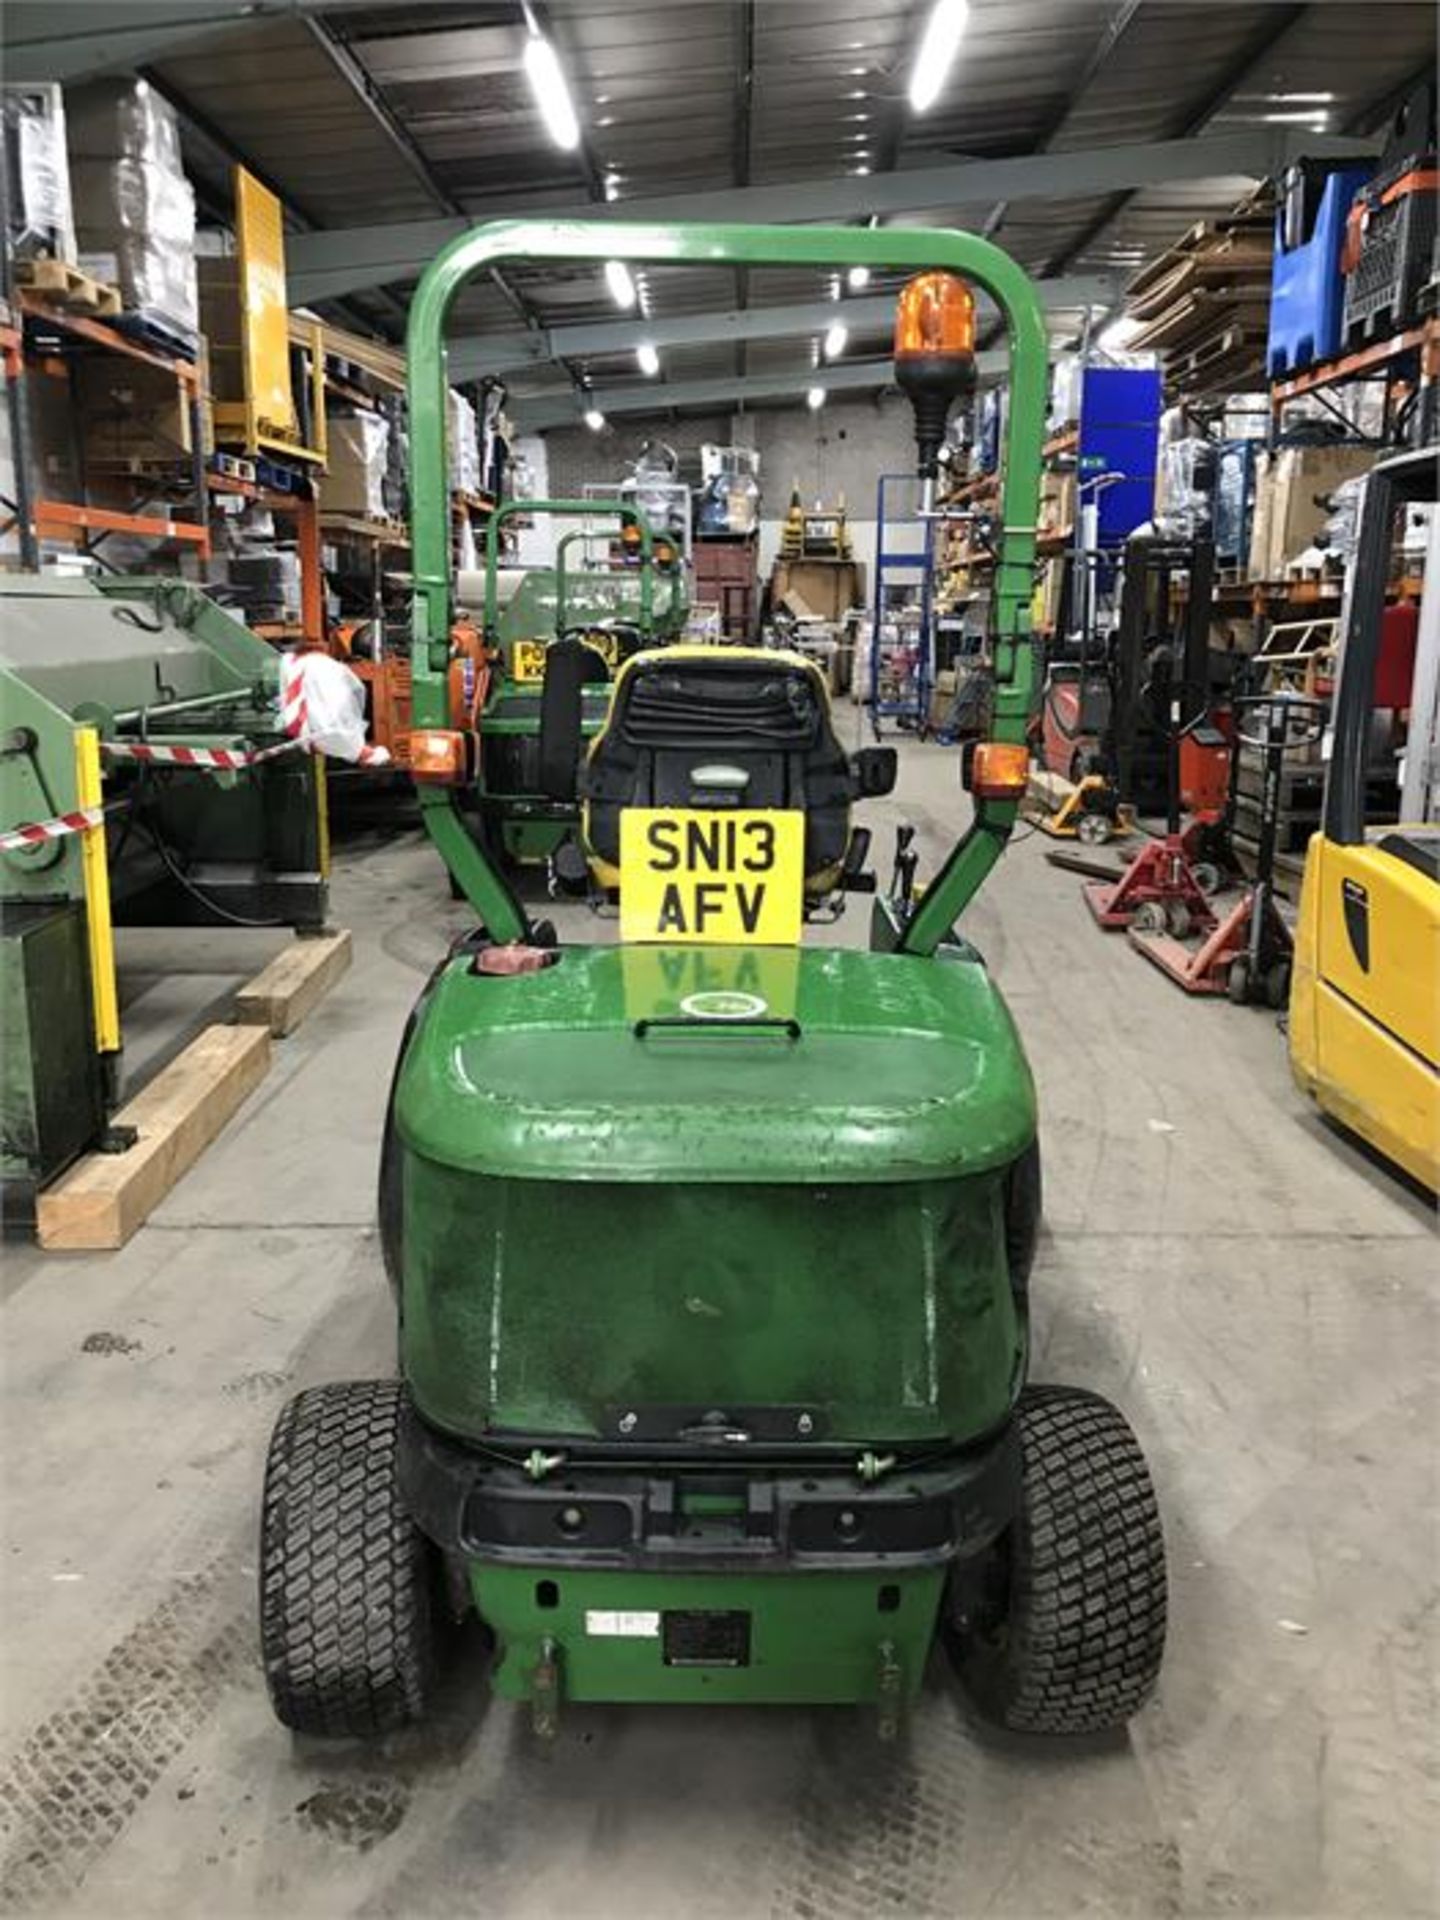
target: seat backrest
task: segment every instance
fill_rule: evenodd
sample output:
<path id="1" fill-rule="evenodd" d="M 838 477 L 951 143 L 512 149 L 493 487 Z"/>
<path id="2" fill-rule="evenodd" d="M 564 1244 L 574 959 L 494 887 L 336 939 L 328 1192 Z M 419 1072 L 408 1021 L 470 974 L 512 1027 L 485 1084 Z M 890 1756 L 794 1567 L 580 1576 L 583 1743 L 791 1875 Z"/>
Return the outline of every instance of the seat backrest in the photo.
<path id="1" fill-rule="evenodd" d="M 582 780 L 587 851 L 608 880 L 619 867 L 620 815 L 627 806 L 721 809 L 795 809 L 804 811 L 806 886 L 813 891 L 832 885 L 850 838 L 850 809 L 859 789 L 849 762 L 833 731 L 826 684 L 816 664 L 800 655 L 757 649 L 682 646 L 633 656 L 619 672 L 607 724 L 593 742 Z"/>

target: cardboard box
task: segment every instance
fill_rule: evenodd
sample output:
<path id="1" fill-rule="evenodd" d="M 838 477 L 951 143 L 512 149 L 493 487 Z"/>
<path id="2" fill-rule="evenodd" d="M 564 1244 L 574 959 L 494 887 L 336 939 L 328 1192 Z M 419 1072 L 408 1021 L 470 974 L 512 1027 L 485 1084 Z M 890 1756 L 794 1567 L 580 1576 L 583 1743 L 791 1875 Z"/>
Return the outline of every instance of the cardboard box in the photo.
<path id="1" fill-rule="evenodd" d="M 390 424 L 379 414 L 358 414 L 353 417 L 330 416 L 328 437 L 327 470 L 321 485 L 321 506 L 324 511 L 373 518 L 385 515 L 384 488 Z"/>
<path id="2" fill-rule="evenodd" d="M 1258 462 L 1250 555 L 1250 577 L 1265 581 L 1283 579 L 1287 565 L 1312 544 L 1330 516 L 1326 500 L 1343 481 L 1368 473 L 1375 464 L 1375 450 L 1367 447 L 1337 446 L 1306 448 L 1286 448 L 1261 456 Z"/>
<path id="3" fill-rule="evenodd" d="M 189 397 L 171 372 L 115 357 L 101 356 L 77 360 L 74 375 L 87 465 L 100 470 L 131 471 L 189 463 L 194 445 Z"/>
<path id="4" fill-rule="evenodd" d="M 775 563 L 772 579 L 772 602 L 803 619 L 815 619 L 839 623 L 851 607 L 864 604 L 862 570 L 856 562 L 817 559 L 790 561 L 779 559 Z"/>

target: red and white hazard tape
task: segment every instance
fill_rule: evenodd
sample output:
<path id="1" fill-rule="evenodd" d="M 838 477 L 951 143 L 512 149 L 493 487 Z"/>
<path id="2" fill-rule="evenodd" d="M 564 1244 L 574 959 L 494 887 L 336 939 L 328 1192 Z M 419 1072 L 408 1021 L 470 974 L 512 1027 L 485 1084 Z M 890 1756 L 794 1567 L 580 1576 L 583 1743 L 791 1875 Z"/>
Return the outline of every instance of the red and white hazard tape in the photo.
<path id="1" fill-rule="evenodd" d="M 23 824 L 0 835 L 0 853 L 19 851 L 101 826 L 109 813 L 129 803 L 122 802 L 77 809 L 42 822 Z"/>
<path id="2" fill-rule="evenodd" d="M 167 746 L 144 742 L 121 742 L 107 741 L 100 744 L 105 758 L 153 764 L 177 766 L 194 769 L 236 771 L 296 750 L 304 744 L 299 741 L 289 741 L 259 750 L 210 749 L 181 745 Z"/>

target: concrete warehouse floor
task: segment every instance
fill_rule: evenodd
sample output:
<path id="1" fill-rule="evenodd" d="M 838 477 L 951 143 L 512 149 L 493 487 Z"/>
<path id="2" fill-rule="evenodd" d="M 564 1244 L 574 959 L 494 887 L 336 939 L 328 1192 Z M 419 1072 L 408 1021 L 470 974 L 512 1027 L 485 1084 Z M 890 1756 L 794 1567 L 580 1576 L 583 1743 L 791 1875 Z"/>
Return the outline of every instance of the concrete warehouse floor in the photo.
<path id="1" fill-rule="evenodd" d="M 486 1700 L 482 1657 L 470 1659 L 434 1727 L 373 1749 L 292 1743 L 270 1716 L 256 1659 L 254 1589 L 256 1515 L 266 1438 L 279 1405 L 302 1383 L 388 1370 L 394 1337 L 372 1218 L 382 1101 L 404 1017 L 426 971 L 464 921 L 427 846 L 412 834 L 350 847 L 335 878 L 335 918 L 356 932 L 356 968 L 278 1056 L 263 1087 L 128 1249 L 107 1258 L 11 1252 L 5 1264 L 3 1746 L 0 1762 L 0 1901 L 85 1915 L 426 1914 L 691 1916 L 1367 1914 L 1435 1913 L 1437 1261 L 1426 1205 L 1323 1126 L 1292 1091 L 1273 1015 L 1187 1001 L 1115 936 L 1101 936 L 1036 836 L 1013 846 L 968 920 L 1020 1020 L 1041 1089 L 1049 1222 L 1036 1277 L 1035 1376 L 1093 1385 L 1118 1399 L 1140 1429 L 1160 1487 L 1173 1580 L 1170 1648 L 1159 1696 L 1124 1736 L 1077 1749 L 1000 1740 L 976 1729 L 938 1664 L 906 1744 L 884 1751 L 848 1712 L 570 1709 L 553 1752 L 537 1751 L 521 1710 Z M 898 800 L 873 811 L 886 872 L 890 821 L 914 818 L 932 856 L 959 809 L 953 752 L 909 747 Z M 219 970 L 253 971 L 272 939 L 204 935 Z M 570 934 L 606 934 L 573 906 L 562 913 Z M 864 902 L 839 931 L 863 939 Z"/>

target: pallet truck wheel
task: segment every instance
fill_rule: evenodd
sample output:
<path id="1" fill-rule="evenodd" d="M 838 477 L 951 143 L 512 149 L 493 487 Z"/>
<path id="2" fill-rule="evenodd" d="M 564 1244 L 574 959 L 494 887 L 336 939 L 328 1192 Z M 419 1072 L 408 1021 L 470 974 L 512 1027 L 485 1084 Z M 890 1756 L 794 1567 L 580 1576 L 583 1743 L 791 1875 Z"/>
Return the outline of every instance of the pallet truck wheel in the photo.
<path id="1" fill-rule="evenodd" d="M 1086 812 L 1081 814 L 1076 827 L 1077 838 L 1084 844 L 1094 846 L 1101 845 L 1108 841 L 1111 832 L 1110 823 L 1102 813 Z"/>
<path id="2" fill-rule="evenodd" d="M 399 1381 L 377 1380 L 326 1385 L 297 1395 L 282 1411 L 272 1438 L 265 1480 L 259 1574 L 262 1661 L 272 1704 L 280 1721 L 298 1733 L 347 1738 L 387 1733 L 420 1719 L 433 1693 L 437 1664 L 435 1611 L 436 1555 L 401 1503 L 396 1474 L 397 1437 L 405 1391 Z"/>
<path id="3" fill-rule="evenodd" d="M 1264 983 L 1266 1004 L 1272 1009 L 1279 1011 L 1285 1008 L 1289 1002 L 1291 979 L 1291 963 L 1287 960 L 1277 960 L 1267 970 Z"/>
<path id="4" fill-rule="evenodd" d="M 1167 917 L 1164 905 L 1158 901 L 1146 901 L 1136 910 L 1133 920 L 1133 925 L 1136 931 L 1149 935 L 1163 934 L 1167 929 Z"/>
<path id="5" fill-rule="evenodd" d="M 1189 907 L 1184 901 L 1172 901 L 1165 910 L 1165 918 L 1170 933 L 1177 939 L 1184 939 L 1192 929 L 1192 915 Z"/>
<path id="6" fill-rule="evenodd" d="M 1220 868 L 1214 862 L 1200 862 L 1193 866 L 1192 871 L 1195 882 L 1201 892 L 1208 897 L 1219 892 L 1223 883 L 1223 875 Z"/>
<path id="7" fill-rule="evenodd" d="M 1248 1004 L 1250 997 L 1250 971 L 1248 958 L 1243 955 L 1236 957 L 1231 963 L 1227 977 L 1227 995 L 1232 1004 L 1239 1006 Z"/>
<path id="8" fill-rule="evenodd" d="M 1120 1412 L 1098 1395 L 1063 1387 L 1038 1387 L 1022 1395 L 1015 1416 L 1021 1455 L 1021 1504 L 1015 1522 L 979 1563 L 966 1563 L 949 1600 L 950 1646 L 960 1682 L 984 1717 L 1012 1731 L 1078 1735 L 1120 1726 L 1146 1701 L 1158 1674 L 1166 1631 L 1167 1589 L 1163 1535 L 1153 1484 L 1137 1440 Z"/>

